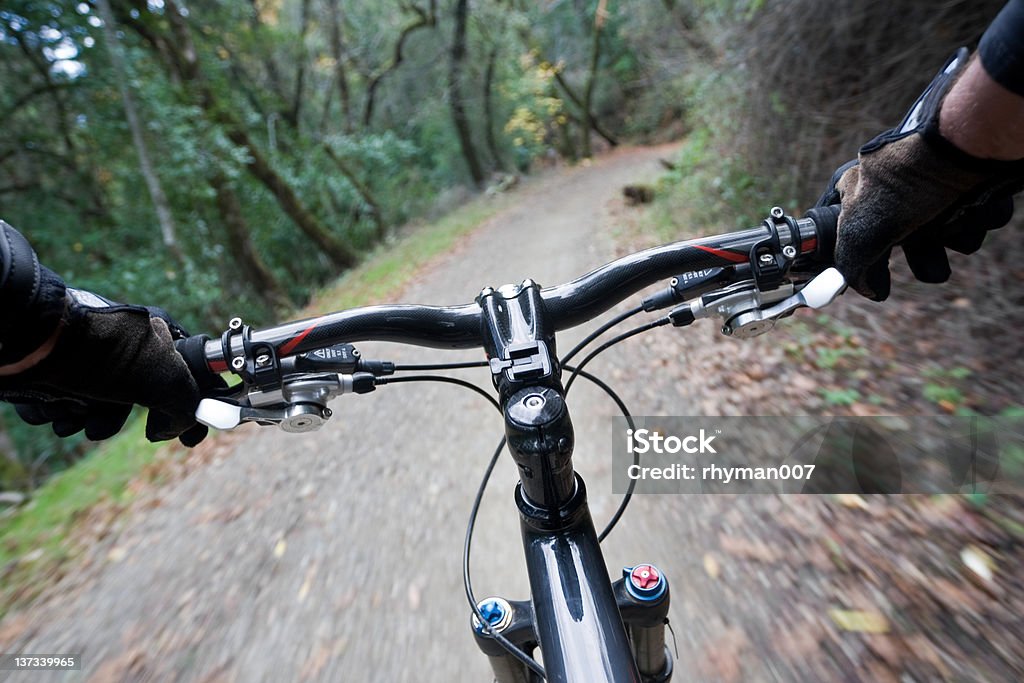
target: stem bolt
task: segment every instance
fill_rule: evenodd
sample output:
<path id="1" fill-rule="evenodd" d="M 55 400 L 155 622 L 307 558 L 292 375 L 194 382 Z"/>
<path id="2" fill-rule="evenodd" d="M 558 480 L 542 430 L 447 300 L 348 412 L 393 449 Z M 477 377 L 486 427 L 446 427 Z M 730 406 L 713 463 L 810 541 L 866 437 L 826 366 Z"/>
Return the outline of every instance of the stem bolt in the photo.
<path id="1" fill-rule="evenodd" d="M 791 245 L 786 245 L 788 246 L 783 247 L 782 252 L 784 256 L 788 259 L 793 259 L 797 254 L 796 248 Z"/>
<path id="2" fill-rule="evenodd" d="M 231 364 L 232 368 L 237 371 L 242 369 L 245 364 L 245 360 L 243 356 L 239 356 L 232 359 Z"/>
<path id="3" fill-rule="evenodd" d="M 532 394 L 526 398 L 524 402 L 527 407 L 533 409 L 539 409 L 545 405 L 545 401 L 542 395 L 536 394 Z"/>
<path id="4" fill-rule="evenodd" d="M 780 206 L 775 206 L 770 211 L 771 218 L 780 219 L 784 217 L 784 211 Z"/>
<path id="5" fill-rule="evenodd" d="M 230 319 L 228 326 L 232 330 L 237 330 L 241 328 L 243 323 L 241 317 L 234 317 Z"/>

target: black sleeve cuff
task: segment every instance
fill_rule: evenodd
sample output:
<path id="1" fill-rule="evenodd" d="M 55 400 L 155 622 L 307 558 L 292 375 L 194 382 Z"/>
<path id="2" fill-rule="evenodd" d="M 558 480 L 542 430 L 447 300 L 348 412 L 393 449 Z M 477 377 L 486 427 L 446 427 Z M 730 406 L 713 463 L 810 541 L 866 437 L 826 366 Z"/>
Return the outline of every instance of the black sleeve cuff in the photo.
<path id="1" fill-rule="evenodd" d="M 65 284 L 57 274 L 39 264 L 36 254 L 25 238 L 5 222 L 0 221 L 0 365 L 7 365 L 19 361 L 41 346 L 53 333 L 60 321 L 65 308 Z"/>
<path id="2" fill-rule="evenodd" d="M 1009 90 L 1024 97 L 1024 0 L 1010 0 L 996 17 L 981 39 L 978 50 L 981 61 L 987 73 L 997 82 Z"/>

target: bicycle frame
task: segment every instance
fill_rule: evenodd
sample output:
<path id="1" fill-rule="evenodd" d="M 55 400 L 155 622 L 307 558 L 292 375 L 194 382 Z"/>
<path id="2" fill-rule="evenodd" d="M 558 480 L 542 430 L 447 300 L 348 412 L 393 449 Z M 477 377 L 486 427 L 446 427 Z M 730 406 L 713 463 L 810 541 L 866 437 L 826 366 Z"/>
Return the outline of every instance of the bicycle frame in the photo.
<path id="1" fill-rule="evenodd" d="M 520 286 L 497 292 L 486 288 L 478 299 L 483 315 L 484 336 L 494 382 L 500 395 L 508 448 L 521 476 L 514 495 L 520 515 L 525 558 L 531 589 L 532 621 L 532 629 L 519 624 L 516 635 L 523 645 L 540 644 L 548 680 L 587 683 L 619 683 L 669 679 L 672 670 L 662 644 L 655 646 L 657 657 L 648 659 L 643 679 L 630 644 L 619 602 L 629 609 L 633 602 L 620 585 L 618 598 L 608 573 L 587 504 L 585 484 L 573 468 L 574 432 L 561 383 L 553 330 L 537 284 L 527 280 Z M 636 600 L 638 621 L 657 628 L 663 624 L 668 607 L 667 583 L 664 591 L 651 601 Z M 494 668 L 498 679 L 523 680 L 506 661 Z"/>

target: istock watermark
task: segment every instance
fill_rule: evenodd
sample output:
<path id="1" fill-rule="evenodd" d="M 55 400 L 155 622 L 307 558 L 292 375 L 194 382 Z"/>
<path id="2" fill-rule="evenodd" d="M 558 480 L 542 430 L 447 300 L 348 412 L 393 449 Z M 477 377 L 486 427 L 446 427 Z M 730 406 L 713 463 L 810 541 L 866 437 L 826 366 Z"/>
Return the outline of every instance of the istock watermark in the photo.
<path id="1" fill-rule="evenodd" d="M 711 417 L 651 416 L 635 418 L 632 425 L 624 418 L 613 419 L 613 491 L 621 494 L 632 488 L 637 493 L 1024 493 L 1024 418 L 1002 418 L 943 416 L 834 417 L 822 416 L 752 417 Z"/>
<path id="2" fill-rule="evenodd" d="M 659 433 L 644 429 L 633 430 L 627 428 L 627 453 L 633 453 L 644 454 L 650 452 L 663 454 L 668 453 L 672 454 L 683 452 L 692 454 L 697 453 L 717 453 L 711 443 L 716 437 L 706 435 L 705 430 L 701 429 L 698 435 L 679 437 L 673 435 L 663 436 Z"/>

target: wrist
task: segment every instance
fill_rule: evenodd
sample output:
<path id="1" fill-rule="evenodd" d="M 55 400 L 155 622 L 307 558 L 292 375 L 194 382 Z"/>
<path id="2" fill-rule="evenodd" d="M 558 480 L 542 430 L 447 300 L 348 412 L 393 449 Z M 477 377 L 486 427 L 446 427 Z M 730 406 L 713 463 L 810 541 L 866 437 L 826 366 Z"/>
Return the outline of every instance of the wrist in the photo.
<path id="1" fill-rule="evenodd" d="M 961 151 L 977 159 L 1001 161 L 1016 161 L 1024 158 L 1024 128 L 1021 124 L 1024 119 L 1024 98 L 1010 91 L 992 79 L 985 70 L 980 60 L 974 57 L 941 104 L 938 127 L 940 135 Z"/>
<path id="2" fill-rule="evenodd" d="M 10 376 L 18 374 L 31 368 L 38 364 L 48 356 L 55 346 L 63 328 L 63 323 L 58 323 L 57 327 L 52 333 L 41 345 L 18 361 L 10 364 L 0 366 L 0 377 Z"/>

